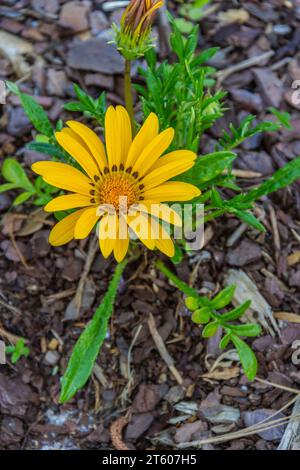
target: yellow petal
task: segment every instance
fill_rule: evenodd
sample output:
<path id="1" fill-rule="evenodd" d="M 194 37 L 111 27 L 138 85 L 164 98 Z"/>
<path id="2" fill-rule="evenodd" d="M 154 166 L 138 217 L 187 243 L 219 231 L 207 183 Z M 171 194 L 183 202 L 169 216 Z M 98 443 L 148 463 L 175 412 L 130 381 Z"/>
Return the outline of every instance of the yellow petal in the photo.
<path id="1" fill-rule="evenodd" d="M 94 179 L 94 176 L 99 176 L 99 169 L 90 153 L 74 138 L 66 132 L 56 132 L 55 135 L 58 142 L 77 162 L 86 172 L 90 177 L 90 178 Z"/>
<path id="2" fill-rule="evenodd" d="M 128 237 L 125 239 L 117 239 L 114 248 L 114 255 L 117 262 L 120 263 L 125 257 L 127 253 L 129 245 L 129 239 Z"/>
<path id="3" fill-rule="evenodd" d="M 147 176 L 153 171 L 161 168 L 165 165 L 172 163 L 185 163 L 188 161 L 195 161 L 197 157 L 196 153 L 193 152 L 188 150 L 177 150 L 175 151 L 174 151 L 164 155 L 158 159 L 154 165 L 150 168 L 146 175 Z"/>
<path id="4" fill-rule="evenodd" d="M 33 164 L 31 167 L 32 170 L 39 175 L 43 176 L 47 173 L 52 173 L 63 174 L 67 176 L 74 177 L 81 177 L 82 181 L 84 181 L 89 184 L 91 182 L 89 178 L 81 172 L 70 165 L 62 163 L 57 162 L 45 161 L 41 161 Z"/>
<path id="5" fill-rule="evenodd" d="M 145 187 L 145 191 L 154 187 L 180 174 L 185 172 L 193 167 L 196 156 L 193 152 L 183 151 L 177 151 L 169 154 L 160 158 L 145 177 L 141 181 Z M 181 153 L 183 155 L 180 157 Z"/>
<path id="6" fill-rule="evenodd" d="M 169 128 L 157 135 L 146 147 L 139 156 L 133 167 L 132 173 L 137 172 L 139 173 L 139 176 L 143 176 L 152 166 L 164 152 L 168 148 L 172 141 L 174 136 L 174 128 Z"/>
<path id="7" fill-rule="evenodd" d="M 145 203 L 141 203 L 135 204 L 129 208 L 129 215 L 131 210 L 136 208 L 138 211 L 145 212 L 159 219 L 172 225 L 182 226 L 182 220 L 180 215 L 173 209 L 166 204 L 154 203 Z"/>
<path id="8" fill-rule="evenodd" d="M 156 240 L 155 244 L 157 249 L 159 250 L 167 256 L 171 258 L 173 257 L 175 253 L 175 249 L 173 241 L 170 239 L 158 239 L 160 240 Z"/>
<path id="9" fill-rule="evenodd" d="M 50 212 L 66 210 L 76 208 L 89 206 L 93 203 L 90 203 L 91 197 L 78 194 L 71 194 L 69 195 L 64 195 L 57 197 L 49 202 L 44 208 L 45 212 Z"/>
<path id="10" fill-rule="evenodd" d="M 50 233 L 49 238 L 49 243 L 54 246 L 59 246 L 64 245 L 70 242 L 74 237 L 74 232 L 75 226 L 78 220 L 82 214 L 86 209 L 81 209 L 69 215 L 56 224 Z"/>
<path id="11" fill-rule="evenodd" d="M 123 164 L 125 166 L 126 161 L 128 156 L 129 149 L 131 145 L 132 141 L 132 131 L 130 119 L 129 115 L 126 109 L 121 106 L 116 106 L 116 112 L 118 120 L 120 132 L 118 137 L 121 141 L 121 151 L 120 160 L 117 165 Z"/>
<path id="12" fill-rule="evenodd" d="M 72 167 L 68 167 L 73 170 L 68 170 L 67 173 L 54 171 L 45 173 L 43 176 L 44 181 L 51 185 L 56 187 L 62 189 L 76 193 L 79 193 L 85 195 L 89 195 L 92 188 L 91 183 L 87 182 L 90 181 L 79 171 Z"/>
<path id="13" fill-rule="evenodd" d="M 74 232 L 74 238 L 79 239 L 85 239 L 90 233 L 99 219 L 99 217 L 97 214 L 97 207 L 94 206 L 85 210 L 77 221 Z"/>
<path id="14" fill-rule="evenodd" d="M 201 191 L 195 186 L 189 183 L 173 181 L 169 181 L 149 190 L 144 192 L 143 195 L 146 203 L 151 202 L 182 201 L 186 201 L 191 200 L 200 195 Z"/>
<path id="15" fill-rule="evenodd" d="M 152 142 L 154 138 L 158 135 L 159 127 L 158 117 L 154 113 L 150 113 L 150 114 L 144 123 L 134 139 L 130 147 L 125 167 L 128 168 L 133 166 L 137 159 L 145 148 Z"/>
<path id="16" fill-rule="evenodd" d="M 100 249 L 104 258 L 107 258 L 112 252 L 116 243 L 117 231 L 117 219 L 116 214 L 112 215 L 113 214 L 104 215 L 99 224 L 99 243 Z"/>
<path id="17" fill-rule="evenodd" d="M 86 144 L 81 137 L 72 130 L 72 129 L 66 127 L 62 129 L 61 132 L 66 134 L 68 135 L 77 141 L 80 145 L 84 147 L 86 151 L 90 153 L 89 149 Z"/>
<path id="18" fill-rule="evenodd" d="M 121 135 L 120 126 L 118 115 L 116 110 L 111 105 L 106 112 L 105 119 L 105 139 L 107 155 L 110 171 L 114 165 L 118 166 L 121 162 L 122 148 L 121 140 L 120 135 Z"/>
<path id="19" fill-rule="evenodd" d="M 67 121 L 67 125 L 74 131 L 74 133 L 79 135 L 84 142 L 88 148 L 93 157 L 97 164 L 102 173 L 104 169 L 108 164 L 105 151 L 104 146 L 102 142 L 95 132 L 90 129 L 90 128 L 79 122 L 73 121 Z"/>
<path id="20" fill-rule="evenodd" d="M 151 219 L 149 216 L 138 212 L 136 216 L 127 216 L 127 223 L 130 228 L 140 240 L 148 249 L 153 250 L 155 246 L 154 239 L 151 238 L 151 227 L 150 223 Z"/>

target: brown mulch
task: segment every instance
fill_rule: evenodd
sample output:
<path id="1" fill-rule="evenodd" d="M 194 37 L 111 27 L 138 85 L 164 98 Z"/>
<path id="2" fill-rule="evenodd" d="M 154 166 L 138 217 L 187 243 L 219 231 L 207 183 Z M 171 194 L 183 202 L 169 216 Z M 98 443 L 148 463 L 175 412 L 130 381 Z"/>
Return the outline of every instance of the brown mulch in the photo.
<path id="1" fill-rule="evenodd" d="M 90 247 L 87 241 L 73 242 L 62 248 L 50 248 L 47 238 L 53 220 L 32 213 L 36 209 L 27 204 L 11 210 L 14 193 L 0 193 L 0 211 L 3 224 L 0 230 L 0 335 L 6 343 L 13 339 L 6 333 L 27 338 L 31 354 L 13 365 L 9 362 L 0 368 L 0 449 L 99 449 L 112 447 L 111 432 L 115 446 L 138 449 L 179 447 L 181 443 L 214 437 L 245 428 L 266 418 L 286 405 L 295 395 L 287 389 L 300 389 L 300 368 L 292 363 L 293 343 L 300 338 L 300 324 L 278 319 L 279 334 L 264 330 L 262 336 L 252 342 L 259 361 L 259 377 L 282 387 L 278 387 L 255 381 L 249 384 L 234 356 L 223 357 L 221 367 L 212 368 L 220 353 L 215 339 L 202 340 L 200 328 L 191 322 L 181 296 L 153 266 L 152 257 L 134 262 L 126 269 L 116 304 L 109 335 L 97 361 L 98 367 L 86 387 L 67 405 L 58 406 L 59 382 L 74 344 L 105 291 L 113 268 L 113 260 L 105 260 L 97 252 L 85 283 L 79 315 L 75 313 L 73 300 Z M 236 168 L 244 172 L 240 182 L 243 187 L 251 187 L 300 154 L 300 125 L 299 106 L 292 101 L 292 82 L 300 78 L 300 6 L 298 0 L 232 1 L 213 1 L 217 8 L 201 21 L 200 49 L 218 45 L 222 49 L 211 62 L 219 71 L 272 50 L 272 54 L 261 62 L 227 76 L 220 74 L 223 88 L 229 91 L 226 114 L 202 141 L 203 152 L 210 151 L 221 132 L 231 121 L 236 123 L 249 112 L 256 114 L 259 120 L 266 118 L 268 106 L 291 112 L 294 130 L 250 139 L 241 146 Z M 106 89 L 109 103 L 122 103 L 122 62 L 107 43 L 109 24 L 121 17 L 122 10 L 110 9 L 108 1 L 3 0 L 0 9 L 0 30 L 26 41 L 27 53 L 12 63 L 5 55 L 0 44 L 0 79 L 19 80 L 22 90 L 36 96 L 54 123 L 61 117 L 61 104 L 73 98 L 72 82 L 77 82 L 95 96 Z M 300 314 L 300 192 L 297 184 L 259 202 L 258 212 L 268 231 L 264 234 L 242 227 L 240 221 L 230 217 L 224 217 L 206 225 L 206 242 L 203 250 L 173 268 L 182 279 L 189 281 L 195 271 L 194 285 L 204 294 L 214 294 L 223 286 L 228 269 L 240 269 L 250 277 L 274 312 Z M 9 95 L 6 105 L 0 108 L 0 161 L 13 154 L 27 169 L 42 156 L 24 148 L 32 136 L 32 128 L 15 97 Z M 205 443 L 202 449 L 276 449 L 285 430 L 284 426 L 220 443 Z M 149 330 L 148 322 L 150 313 L 183 381 L 180 385 L 158 352 Z M 243 9 L 242 21 L 224 22 L 224 11 Z M 171 10 L 178 11 L 178 2 L 168 2 Z M 290 415 L 289 409 L 281 412 L 276 418 Z M 258 172 L 257 176 L 249 178 L 249 172 Z"/>

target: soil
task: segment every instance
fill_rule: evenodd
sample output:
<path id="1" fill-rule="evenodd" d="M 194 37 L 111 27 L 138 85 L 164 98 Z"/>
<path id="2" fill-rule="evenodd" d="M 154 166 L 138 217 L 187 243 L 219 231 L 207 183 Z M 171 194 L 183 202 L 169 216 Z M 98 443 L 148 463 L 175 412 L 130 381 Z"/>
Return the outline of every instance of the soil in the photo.
<path id="1" fill-rule="evenodd" d="M 0 194 L 1 229 L 0 234 L 0 336 L 7 345 L 17 336 L 26 338 L 31 353 L 13 365 L 10 360 L 0 368 L 0 449 L 100 449 L 124 446 L 133 449 L 159 449 L 178 448 L 185 442 L 214 438 L 252 425 L 272 415 L 291 401 L 300 385 L 300 368 L 292 359 L 294 342 L 300 339 L 300 184 L 296 184 L 258 202 L 257 213 L 268 229 L 265 235 L 242 225 L 239 220 L 226 216 L 206 225 L 206 240 L 203 250 L 171 268 L 184 280 L 192 283 L 204 294 L 214 294 L 225 285 L 228 271 L 241 270 L 251 279 L 269 307 L 274 324 L 268 320 L 261 337 L 250 342 L 258 357 L 260 381 L 248 382 L 235 355 L 231 353 L 220 357 L 217 339 L 203 340 L 200 327 L 193 324 L 178 291 L 154 268 L 153 259 L 149 254 L 128 266 L 121 284 L 109 333 L 88 384 L 67 405 L 58 405 L 60 379 L 76 340 L 93 313 L 106 289 L 114 266 L 113 259 L 104 260 L 97 251 L 84 286 L 82 308 L 77 316 L 73 300 L 88 255 L 94 248 L 87 240 L 52 249 L 46 241 L 54 219 L 45 216 L 29 203 L 12 209 L 14 192 Z M 236 169 L 241 170 L 239 182 L 245 188 L 251 187 L 300 154 L 300 115 L 292 84 L 300 78 L 300 2 L 284 0 L 256 1 L 218 1 L 210 3 L 210 13 L 200 21 L 200 49 L 218 45 L 220 50 L 211 64 L 221 72 L 245 60 L 270 52 L 264 59 L 227 76 L 221 73 L 222 86 L 229 91 L 226 114 L 202 141 L 202 152 L 209 151 L 220 132 L 252 111 L 260 121 L 267 116 L 269 105 L 291 113 L 294 130 L 250 139 L 240 149 Z M 0 30 L 25 41 L 27 53 L 11 61 L 0 44 L 0 79 L 18 80 L 22 90 L 35 96 L 47 110 L 52 121 L 68 116 L 60 109 L 64 100 L 73 100 L 72 82 L 77 82 L 94 96 L 106 89 L 110 104 L 122 103 L 122 64 L 107 46 L 99 49 L 96 62 L 93 54 L 87 55 L 82 63 L 82 41 L 86 41 L 85 50 L 107 42 L 109 23 L 119 20 L 122 12 L 106 1 L 21 0 L 17 1 L 3 0 L 0 9 Z M 25 148 L 34 133 L 16 98 L 10 95 L 0 110 L 0 160 L 13 155 L 28 168 L 42 156 Z M 269 450 L 277 448 L 286 426 L 282 426 L 218 443 L 214 439 L 202 445 L 201 449 L 246 449 Z M 148 324 L 150 313 L 182 380 L 173 375 L 159 353 L 150 333 Z M 178 16 L 178 2 L 168 2 L 168 7 Z M 291 415 L 291 406 L 281 411 L 277 418 Z"/>

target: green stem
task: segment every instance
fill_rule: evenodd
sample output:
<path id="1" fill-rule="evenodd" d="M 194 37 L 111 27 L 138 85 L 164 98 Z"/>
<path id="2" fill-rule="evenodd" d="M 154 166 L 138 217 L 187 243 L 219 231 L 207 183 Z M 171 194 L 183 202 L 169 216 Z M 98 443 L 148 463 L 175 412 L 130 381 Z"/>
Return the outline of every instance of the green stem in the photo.
<path id="1" fill-rule="evenodd" d="M 131 61 L 126 59 L 125 61 L 124 82 L 124 90 L 125 104 L 127 111 L 128 111 L 131 123 L 133 135 L 135 135 L 135 124 L 134 117 L 133 98 L 132 93 L 131 72 Z"/>
<path id="2" fill-rule="evenodd" d="M 188 296 L 190 296 L 195 297 L 195 296 L 199 297 L 199 296 L 196 289 L 189 287 L 185 282 L 181 280 L 173 273 L 169 270 L 161 260 L 157 260 L 155 263 L 156 268 L 163 274 L 182 292 Z"/>

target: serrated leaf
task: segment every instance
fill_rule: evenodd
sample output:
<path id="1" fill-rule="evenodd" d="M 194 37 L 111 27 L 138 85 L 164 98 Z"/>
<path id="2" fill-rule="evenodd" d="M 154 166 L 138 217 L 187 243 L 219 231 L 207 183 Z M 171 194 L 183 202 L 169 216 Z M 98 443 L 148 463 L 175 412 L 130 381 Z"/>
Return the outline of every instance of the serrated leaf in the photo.
<path id="1" fill-rule="evenodd" d="M 48 143 L 38 142 L 32 142 L 28 144 L 27 143 L 26 148 L 48 155 L 59 158 L 60 159 L 64 159 L 64 155 L 62 151 L 56 146 Z"/>
<path id="2" fill-rule="evenodd" d="M 112 311 L 114 302 L 121 277 L 127 262 L 118 264 L 108 289 L 100 305 L 97 309 L 91 321 L 80 336 L 75 346 L 70 359 L 68 365 L 61 382 L 62 388 L 60 398 L 60 403 L 64 403 L 74 396 L 76 392 L 84 386 L 92 372 L 94 364 L 107 332 L 108 324 Z"/>
<path id="3" fill-rule="evenodd" d="M 252 213 L 248 211 L 244 211 L 236 209 L 234 209 L 230 212 L 232 212 L 244 222 L 248 225 L 252 227 L 261 232 L 266 232 L 266 228 L 264 226 Z"/>
<path id="4" fill-rule="evenodd" d="M 180 176 L 180 180 L 183 181 L 189 182 L 198 186 L 201 187 L 201 185 L 215 178 L 219 175 L 226 169 L 230 167 L 236 156 L 233 152 L 225 151 L 220 151 L 198 157 L 193 167 L 185 173 Z"/>
<path id="5" fill-rule="evenodd" d="M 37 103 L 32 96 L 22 93 L 15 84 L 11 82 L 7 82 L 8 88 L 19 97 L 22 106 L 27 116 L 35 128 L 37 130 L 48 137 L 53 137 L 53 131 L 52 126 L 46 113 L 42 106 Z"/>
<path id="6" fill-rule="evenodd" d="M 283 126 L 287 129 L 292 130 L 293 128 L 292 124 L 291 123 L 291 115 L 287 112 L 282 112 L 273 107 L 270 107 L 269 109 L 277 118 Z"/>
<path id="7" fill-rule="evenodd" d="M 252 202 L 268 194 L 272 193 L 290 185 L 294 182 L 300 178 L 300 157 L 297 157 L 273 174 L 268 180 L 263 183 L 257 188 L 252 190 L 247 194 L 242 197 L 238 195 L 235 199 L 241 200 L 248 203 Z"/>

